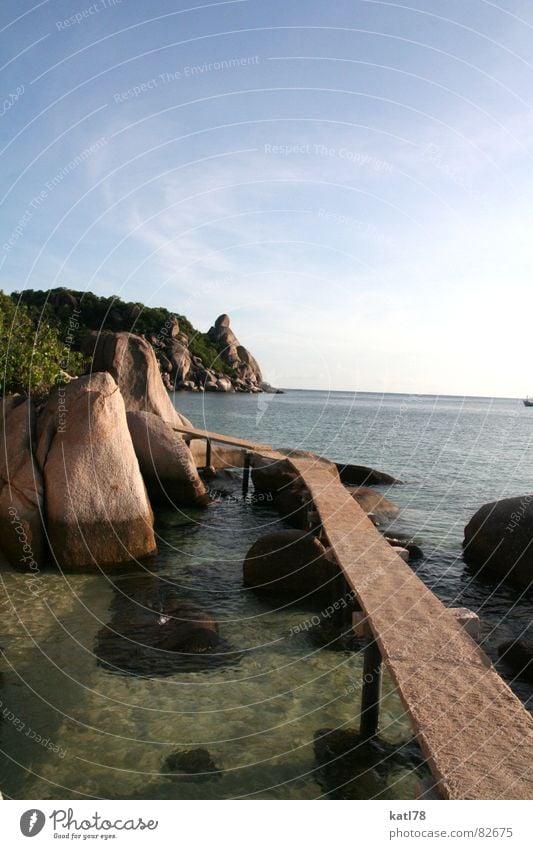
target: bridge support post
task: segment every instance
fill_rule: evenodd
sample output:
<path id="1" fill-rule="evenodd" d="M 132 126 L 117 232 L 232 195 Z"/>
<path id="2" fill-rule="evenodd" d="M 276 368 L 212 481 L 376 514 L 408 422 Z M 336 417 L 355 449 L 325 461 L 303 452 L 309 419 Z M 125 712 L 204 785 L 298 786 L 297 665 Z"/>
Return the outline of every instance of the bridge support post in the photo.
<path id="1" fill-rule="evenodd" d="M 363 679 L 361 703 L 360 736 L 364 739 L 369 739 L 377 735 L 379 723 L 379 714 L 382 678 L 382 657 L 378 644 L 371 635 L 364 650 Z"/>
<path id="2" fill-rule="evenodd" d="M 246 498 L 248 494 L 250 473 L 250 453 L 246 452 L 244 460 L 243 475 L 243 480 L 242 489 L 243 499 L 247 499 Z"/>
<path id="3" fill-rule="evenodd" d="M 206 440 L 206 458 L 205 465 L 207 469 L 211 466 L 212 456 L 212 450 L 211 441 L 208 437 Z"/>

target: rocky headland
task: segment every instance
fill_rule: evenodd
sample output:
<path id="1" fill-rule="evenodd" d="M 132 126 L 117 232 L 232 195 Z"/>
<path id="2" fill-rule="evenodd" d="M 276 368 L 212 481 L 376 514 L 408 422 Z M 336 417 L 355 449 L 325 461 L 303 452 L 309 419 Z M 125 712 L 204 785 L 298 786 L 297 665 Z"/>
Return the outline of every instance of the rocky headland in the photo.
<path id="1" fill-rule="evenodd" d="M 197 330 L 185 316 L 173 313 L 164 308 L 152 308 L 140 303 L 126 302 L 115 296 L 108 298 L 100 297 L 91 292 L 81 292 L 64 288 L 47 291 L 26 290 L 11 296 L 15 302 L 31 309 L 35 317 L 59 326 L 61 336 L 72 340 L 70 348 L 95 356 L 93 368 L 98 371 L 102 362 L 107 362 L 107 345 L 115 346 L 114 333 L 129 333 L 142 338 L 152 347 L 165 389 L 178 391 L 259 393 L 277 391 L 265 381 L 258 363 L 251 353 L 240 343 L 230 326 L 230 318 L 226 314 L 220 315 L 206 334 Z M 94 343 L 95 337 L 99 338 L 98 349 Z"/>

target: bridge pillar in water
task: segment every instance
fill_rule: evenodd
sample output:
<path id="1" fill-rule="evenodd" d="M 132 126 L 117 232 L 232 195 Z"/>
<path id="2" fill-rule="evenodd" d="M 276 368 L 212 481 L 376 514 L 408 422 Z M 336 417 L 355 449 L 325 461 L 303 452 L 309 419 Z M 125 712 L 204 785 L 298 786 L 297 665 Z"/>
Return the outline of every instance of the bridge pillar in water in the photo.
<path id="1" fill-rule="evenodd" d="M 250 452 L 246 452 L 244 459 L 243 476 L 243 480 L 242 489 L 243 499 L 247 499 L 246 498 L 248 494 L 250 473 Z"/>
<path id="2" fill-rule="evenodd" d="M 361 701 L 360 734 L 362 738 L 369 739 L 377 735 L 379 724 L 379 716 L 382 682 L 382 655 L 374 636 L 370 634 L 364 651 L 363 678 Z"/>

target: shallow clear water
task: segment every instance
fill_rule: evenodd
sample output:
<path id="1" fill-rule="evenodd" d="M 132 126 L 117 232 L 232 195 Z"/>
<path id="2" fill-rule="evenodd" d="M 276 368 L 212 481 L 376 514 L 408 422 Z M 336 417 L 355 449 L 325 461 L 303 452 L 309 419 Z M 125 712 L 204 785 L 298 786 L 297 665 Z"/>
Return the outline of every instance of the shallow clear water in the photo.
<path id="1" fill-rule="evenodd" d="M 466 606 L 478 613 L 482 622 L 483 648 L 496 661 L 496 646 L 504 640 L 530 634 L 532 614 L 531 596 L 526 598 L 518 591 L 490 581 L 472 578 L 462 559 L 463 528 L 479 507 L 489 501 L 533 492 L 533 408 L 527 409 L 519 399 L 472 398 L 290 390 L 283 395 L 196 395 L 176 393 L 175 403 L 183 413 L 205 428 L 275 445 L 311 450 L 336 461 L 367 465 L 389 473 L 405 482 L 403 486 L 381 487 L 382 491 L 402 509 L 400 515 L 389 529 L 412 535 L 424 550 L 425 560 L 416 566 L 419 575 L 447 605 Z M 503 666 L 500 670 L 523 701 L 531 697 L 531 689 L 520 680 L 512 680 Z"/>
<path id="2" fill-rule="evenodd" d="M 224 501 L 201 513 L 158 512 L 159 554 L 149 568 L 177 588 L 177 593 L 215 615 L 229 654 L 227 663 L 205 671 L 181 671 L 160 677 L 116 675 L 99 665 L 94 653 L 101 627 L 111 621 L 113 601 L 125 587 L 118 576 L 46 575 L 45 590 L 36 598 L 28 592 L 24 577 L 2 567 L 0 573 L 4 590 L 0 612 L 0 715 L 0 790 L 15 798 L 71 798 L 91 796 L 110 798 L 316 798 L 324 793 L 313 751 L 313 734 L 322 727 L 357 727 L 361 654 L 317 648 L 307 630 L 293 631 L 318 611 L 305 605 L 276 607 L 242 589 L 242 561 L 252 542 L 280 522 L 269 505 L 249 505 Z M 175 404 L 198 425 L 276 445 L 311 449 L 339 461 L 365 463 L 395 474 L 406 482 L 387 493 L 403 509 L 396 523 L 398 530 L 414 534 L 427 555 L 418 572 L 447 603 L 470 606 L 481 614 L 486 649 L 494 656 L 497 642 L 526 630 L 531 614 L 530 605 L 515 592 L 470 579 L 461 560 L 462 529 L 469 516 L 486 500 L 530 491 L 532 413 L 515 401 L 289 392 L 278 396 L 177 394 Z M 355 792 L 363 797 L 413 798 L 420 775 L 391 758 L 390 767 L 379 775 L 370 769 L 359 778 Z M 164 759 L 176 749 L 206 748 L 222 772 L 219 777 L 178 779 L 161 775 Z M 410 728 L 390 681 L 385 676 L 382 727 L 383 738 L 395 743 L 409 739 Z M 526 686 L 517 680 L 512 687 L 525 700 Z"/>

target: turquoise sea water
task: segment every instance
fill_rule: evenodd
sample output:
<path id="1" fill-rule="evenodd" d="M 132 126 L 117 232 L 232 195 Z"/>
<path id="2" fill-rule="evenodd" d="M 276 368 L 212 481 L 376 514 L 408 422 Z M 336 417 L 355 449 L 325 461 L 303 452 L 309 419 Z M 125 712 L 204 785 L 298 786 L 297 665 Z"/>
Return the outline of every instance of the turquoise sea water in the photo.
<path id="1" fill-rule="evenodd" d="M 532 617 L 531 599 L 496 583 L 473 579 L 465 568 L 462 557 L 463 528 L 482 503 L 533 492 L 533 408 L 526 408 L 520 399 L 504 399 L 289 390 L 284 395 L 175 395 L 175 405 L 197 424 L 214 431 L 226 432 L 279 447 L 308 449 L 336 461 L 366 465 L 385 471 L 404 481 L 404 485 L 380 488 L 402 509 L 391 529 L 412 535 L 425 551 L 425 560 L 417 566 L 418 574 L 447 605 L 471 607 L 482 619 L 484 649 L 496 660 L 496 645 L 508 638 L 528 635 Z M 524 700 L 531 694 L 522 682 L 509 680 Z"/>
<path id="2" fill-rule="evenodd" d="M 117 576 L 46 574 L 46 588 L 37 598 L 28 593 L 24 577 L 0 566 L 3 591 L 0 613 L 0 790 L 13 798 L 316 798 L 326 793 L 313 752 L 313 736 L 319 728 L 357 728 L 362 657 L 359 653 L 319 648 L 305 629 L 294 629 L 316 612 L 304 604 L 276 607 L 242 589 L 242 562 L 248 548 L 263 533 L 280 524 L 269 504 L 251 506 L 226 499 L 204 512 L 159 511 L 156 516 L 160 553 L 141 579 L 152 582 L 162 578 L 181 596 L 210 612 L 218 621 L 228 660 L 215 668 L 138 676 L 116 674 L 98 664 L 95 652 L 101 627 L 113 621 L 113 610 L 128 588 Z M 370 465 L 396 475 L 406 483 L 384 491 L 402 508 L 395 528 L 415 537 L 427 555 L 416 570 L 446 603 L 478 610 L 482 621 L 484 647 L 495 659 L 498 642 L 527 631 L 532 605 L 517 592 L 470 578 L 461 559 L 462 528 L 475 509 L 488 500 L 531 491 L 533 413 L 518 401 L 291 391 L 274 396 L 176 394 L 175 405 L 197 425 L 271 444 L 309 449 L 336 460 Z M 349 793 L 359 797 L 414 798 L 420 772 L 391 757 L 385 769 L 364 768 Z M 176 749 L 207 748 L 221 772 L 217 777 L 179 779 L 162 775 L 164 759 Z M 410 727 L 390 680 L 385 675 L 381 733 L 391 743 L 401 743 L 410 737 Z M 522 699 L 529 697 L 526 684 L 517 680 L 511 684 Z M 140 570 L 128 569 L 126 574 L 138 579 Z"/>

